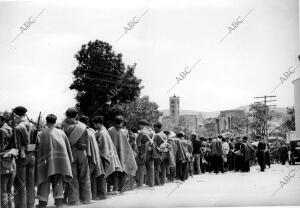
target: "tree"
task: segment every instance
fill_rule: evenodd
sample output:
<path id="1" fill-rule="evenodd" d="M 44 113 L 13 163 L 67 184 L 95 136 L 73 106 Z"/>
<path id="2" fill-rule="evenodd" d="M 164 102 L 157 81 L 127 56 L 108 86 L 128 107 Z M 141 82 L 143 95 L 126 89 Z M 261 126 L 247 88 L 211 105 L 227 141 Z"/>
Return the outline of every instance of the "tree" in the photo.
<path id="1" fill-rule="evenodd" d="M 129 65 L 125 66 L 122 60 L 122 54 L 117 54 L 112 50 L 112 46 L 108 43 L 96 39 L 94 42 L 89 41 L 88 44 L 82 45 L 81 49 L 76 53 L 75 57 L 78 63 L 78 65 L 73 72 L 74 77 L 73 82 L 70 86 L 70 90 L 76 90 L 77 92 L 75 99 L 77 100 L 76 106 L 82 114 L 92 117 L 96 115 L 105 115 L 107 102 L 112 106 L 120 102 L 126 102 L 134 100 L 140 95 L 140 91 L 144 87 L 140 86 L 142 80 L 135 77 L 134 72 L 137 64 L 131 66 Z"/>
<path id="2" fill-rule="evenodd" d="M 112 118 L 113 118 L 118 114 L 124 115 L 125 119 L 126 126 L 129 130 L 133 127 L 138 127 L 138 124 L 141 119 L 145 119 L 146 120 L 151 124 L 158 121 L 158 120 L 160 113 L 158 109 L 158 105 L 154 102 L 150 101 L 148 96 L 144 96 L 141 98 L 137 98 L 133 101 L 128 101 L 124 103 L 120 103 L 115 105 L 109 110 L 108 115 L 110 115 L 106 118 L 110 119 L 106 121 L 108 126 L 112 123 L 111 117 Z"/>
<path id="3" fill-rule="evenodd" d="M 287 126 L 288 131 L 295 131 L 295 108 L 294 106 L 292 107 L 287 107 L 287 113 L 289 116 L 289 117 L 285 123 L 286 128 Z"/>
<path id="4" fill-rule="evenodd" d="M 275 136 L 286 137 L 286 133 L 290 131 L 295 131 L 295 110 L 294 106 L 292 107 L 287 107 L 287 113 L 288 117 L 287 117 L 283 115 L 277 115 L 283 117 L 285 117 L 280 125 L 273 129 L 273 130 L 269 133 Z"/>
<path id="5" fill-rule="evenodd" d="M 273 113 L 270 113 L 270 110 L 268 106 L 263 104 L 258 103 L 250 105 L 249 115 L 250 119 L 249 127 L 255 130 L 257 134 L 259 134 L 263 136 L 266 136 L 267 132 L 266 133 L 267 125 L 267 121 L 270 121 L 272 118 Z"/>

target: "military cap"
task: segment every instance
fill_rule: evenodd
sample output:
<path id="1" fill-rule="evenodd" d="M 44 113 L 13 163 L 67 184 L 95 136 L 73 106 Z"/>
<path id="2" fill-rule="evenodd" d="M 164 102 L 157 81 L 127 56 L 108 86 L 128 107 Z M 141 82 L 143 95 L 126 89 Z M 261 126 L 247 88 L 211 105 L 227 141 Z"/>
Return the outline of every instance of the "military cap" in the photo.
<path id="1" fill-rule="evenodd" d="M 19 107 L 15 107 L 13 110 L 14 113 L 18 116 L 24 116 L 26 114 L 27 110 L 26 108 L 22 106 L 17 106 Z"/>

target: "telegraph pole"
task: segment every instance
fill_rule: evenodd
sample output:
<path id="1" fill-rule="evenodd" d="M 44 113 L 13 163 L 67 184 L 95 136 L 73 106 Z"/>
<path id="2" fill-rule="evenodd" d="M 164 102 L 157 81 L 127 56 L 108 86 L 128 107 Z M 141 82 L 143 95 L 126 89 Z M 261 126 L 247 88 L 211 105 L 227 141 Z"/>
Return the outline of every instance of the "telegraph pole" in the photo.
<path id="1" fill-rule="evenodd" d="M 254 97 L 254 99 L 263 99 L 263 101 L 255 102 L 253 103 L 256 104 L 262 104 L 265 108 L 265 129 L 266 139 L 268 140 L 269 135 L 268 134 L 267 118 L 268 114 L 267 111 L 267 107 L 273 107 L 277 105 L 267 105 L 267 103 L 276 101 L 277 100 L 273 100 L 271 99 L 277 97 L 273 95 L 266 96 L 268 95 L 263 95 L 265 96 L 258 97 Z M 267 99 L 271 98 L 270 99 L 270 100 Z"/>

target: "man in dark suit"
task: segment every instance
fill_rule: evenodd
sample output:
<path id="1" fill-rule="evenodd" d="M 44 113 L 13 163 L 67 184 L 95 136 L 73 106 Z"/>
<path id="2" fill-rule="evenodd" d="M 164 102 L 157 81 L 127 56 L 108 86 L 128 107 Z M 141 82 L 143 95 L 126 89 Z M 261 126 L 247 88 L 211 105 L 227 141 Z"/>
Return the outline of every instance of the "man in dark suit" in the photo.
<path id="1" fill-rule="evenodd" d="M 264 140 L 264 139 L 259 136 L 257 137 L 259 140 L 259 141 L 257 149 L 257 159 L 260 166 L 260 170 L 263 172 L 264 171 L 266 167 L 265 162 L 265 158 L 266 144 Z"/>
<path id="2" fill-rule="evenodd" d="M 224 173 L 224 169 L 223 156 L 224 155 L 222 145 L 222 140 L 221 142 L 222 136 L 218 136 L 218 137 L 213 139 L 211 143 L 212 159 L 212 164 L 214 172 L 215 173 L 217 174 L 220 170 L 223 174 Z"/>

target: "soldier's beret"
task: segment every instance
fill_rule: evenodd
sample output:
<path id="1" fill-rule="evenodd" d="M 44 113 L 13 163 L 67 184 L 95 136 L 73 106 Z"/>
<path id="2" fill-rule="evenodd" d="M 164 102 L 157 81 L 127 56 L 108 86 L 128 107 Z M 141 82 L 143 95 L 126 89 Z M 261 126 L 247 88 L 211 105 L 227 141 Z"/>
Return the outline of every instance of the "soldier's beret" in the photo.
<path id="1" fill-rule="evenodd" d="M 24 116 L 26 114 L 27 110 L 26 108 L 22 106 L 17 106 L 19 107 L 15 107 L 13 110 L 14 113 L 18 116 Z"/>

